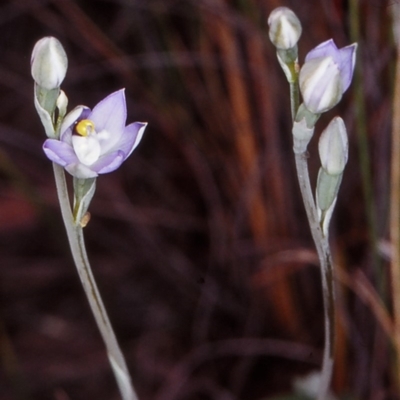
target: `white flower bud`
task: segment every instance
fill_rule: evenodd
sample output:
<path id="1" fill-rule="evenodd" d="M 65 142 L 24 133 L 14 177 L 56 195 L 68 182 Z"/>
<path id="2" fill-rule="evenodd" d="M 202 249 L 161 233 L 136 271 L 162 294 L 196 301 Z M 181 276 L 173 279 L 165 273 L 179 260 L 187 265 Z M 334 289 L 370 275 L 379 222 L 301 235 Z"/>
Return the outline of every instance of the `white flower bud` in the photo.
<path id="1" fill-rule="evenodd" d="M 63 119 L 65 115 L 67 110 L 68 103 L 68 99 L 64 91 L 60 89 L 60 93 L 57 99 L 56 104 L 57 107 L 59 111 L 59 116 Z"/>
<path id="2" fill-rule="evenodd" d="M 343 172 L 348 159 L 348 140 L 346 128 L 342 118 L 339 117 L 335 117 L 321 134 L 319 142 L 319 152 L 322 168 L 330 175 L 338 175 Z"/>
<path id="3" fill-rule="evenodd" d="M 301 23 L 295 13 L 287 7 L 278 7 L 272 11 L 268 19 L 269 31 L 269 37 L 272 43 L 279 49 L 286 50 L 295 47 L 301 35 L 302 31 Z"/>
<path id="4" fill-rule="evenodd" d="M 68 65 L 67 56 L 63 47 L 57 39 L 53 37 L 44 37 L 35 44 L 32 54 L 31 61 L 31 74 L 36 83 L 41 87 L 48 90 L 59 88 L 65 77 Z"/>

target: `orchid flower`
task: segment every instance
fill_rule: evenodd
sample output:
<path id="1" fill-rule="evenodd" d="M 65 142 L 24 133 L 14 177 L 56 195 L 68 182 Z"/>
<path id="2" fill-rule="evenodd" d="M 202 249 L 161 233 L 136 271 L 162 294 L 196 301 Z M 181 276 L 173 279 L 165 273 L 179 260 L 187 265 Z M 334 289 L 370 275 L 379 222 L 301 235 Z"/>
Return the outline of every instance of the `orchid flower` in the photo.
<path id="1" fill-rule="evenodd" d="M 334 362 L 335 322 L 335 284 L 333 263 L 328 234 L 331 217 L 334 209 L 344 170 L 348 157 L 348 141 L 346 129 L 343 120 L 339 117 L 334 118 L 322 135 L 319 144 L 319 151 L 322 165 L 318 174 L 315 200 L 312 191 L 308 165 L 308 145 L 313 136 L 316 124 L 322 113 L 331 109 L 339 102 L 350 85 L 354 71 L 357 43 L 338 49 L 332 39 L 322 43 L 307 54 L 304 65 L 298 70 L 297 43 L 301 33 L 301 25 L 296 16 L 286 8 L 279 7 L 271 13 L 269 20 L 270 29 L 269 33 L 271 41 L 277 49 L 277 58 L 289 82 L 293 140 L 293 148 L 298 181 L 309 224 L 320 261 L 324 315 L 324 348 L 321 371 L 314 377 L 318 386 L 313 394 L 315 398 L 324 399 L 330 398 L 329 389 L 332 378 Z M 299 87 L 304 102 L 300 104 Z"/>
<path id="2" fill-rule="evenodd" d="M 147 123 L 137 122 L 125 126 L 127 112 L 124 88 L 111 94 L 101 101 L 91 110 L 84 106 L 78 106 L 67 115 L 61 125 L 59 139 L 47 139 L 43 145 L 43 149 L 47 157 L 52 161 L 62 166 L 73 176 L 80 179 L 94 178 L 101 174 L 112 172 L 120 166 L 138 145 L 143 135 Z"/>
<path id="3" fill-rule="evenodd" d="M 123 400 L 138 400 L 123 354 L 117 340 L 92 272 L 85 245 L 83 231 L 90 219 L 88 208 L 95 192 L 97 175 L 116 170 L 139 144 L 148 123 L 136 122 L 125 127 L 127 113 L 124 89 L 114 92 L 98 103 L 92 110 L 84 106 L 79 106 L 66 115 L 68 99 L 60 86 L 67 72 L 68 60 L 63 46 L 56 38 L 46 37 L 37 42 L 32 52 L 31 71 L 35 83 L 34 90 L 34 104 L 48 138 L 43 145 L 44 152 L 53 163 L 54 176 L 63 220 L 74 261 L 85 292 L 97 324 L 107 349 L 107 354 Z M 73 206 L 71 207 L 67 182 L 63 168 L 73 176 Z"/>
<path id="4" fill-rule="evenodd" d="M 354 71 L 357 43 L 338 49 L 332 39 L 322 43 L 307 54 L 305 62 L 300 71 L 299 78 L 300 88 L 305 106 L 313 113 L 318 114 L 328 111 L 341 100 L 343 93 L 349 88 Z"/>

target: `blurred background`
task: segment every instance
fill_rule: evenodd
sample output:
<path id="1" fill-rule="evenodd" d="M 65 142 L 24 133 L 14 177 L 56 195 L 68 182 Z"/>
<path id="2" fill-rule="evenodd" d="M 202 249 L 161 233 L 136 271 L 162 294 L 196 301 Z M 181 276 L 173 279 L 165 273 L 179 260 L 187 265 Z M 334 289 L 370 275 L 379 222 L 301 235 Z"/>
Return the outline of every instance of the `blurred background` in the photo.
<path id="1" fill-rule="evenodd" d="M 320 368 L 323 345 L 323 312 L 318 263 L 296 180 L 292 148 L 289 90 L 268 37 L 267 15 L 280 5 L 292 8 L 304 26 L 299 46 L 300 63 L 311 48 L 332 37 L 339 48 L 358 40 L 357 76 L 340 104 L 318 120 L 316 136 L 336 114 L 344 118 L 350 137 L 350 154 L 331 227 L 331 239 L 337 277 L 338 328 L 333 392 L 341 399 L 399 399 L 391 335 L 390 247 L 388 242 L 392 100 L 396 52 L 393 40 L 391 13 L 398 1 L 366 0 L 106 0 L 2 0 L 0 10 L 0 400 L 119 399 L 102 342 L 87 303 L 71 257 L 59 211 L 51 165 L 41 148 L 45 135 L 33 105 L 33 84 L 30 74 L 30 55 L 35 42 L 44 36 L 55 36 L 63 43 L 69 58 L 69 69 L 62 88 L 68 96 L 70 109 L 81 103 L 91 107 L 112 91 L 126 87 L 128 122 L 147 121 L 149 125 L 139 147 L 117 172 L 99 177 L 91 208 L 92 218 L 84 233 L 92 266 L 141 400 L 255 400 L 290 397 L 294 380 Z M 314 185 L 319 166 L 316 137 L 310 145 L 310 173 Z"/>

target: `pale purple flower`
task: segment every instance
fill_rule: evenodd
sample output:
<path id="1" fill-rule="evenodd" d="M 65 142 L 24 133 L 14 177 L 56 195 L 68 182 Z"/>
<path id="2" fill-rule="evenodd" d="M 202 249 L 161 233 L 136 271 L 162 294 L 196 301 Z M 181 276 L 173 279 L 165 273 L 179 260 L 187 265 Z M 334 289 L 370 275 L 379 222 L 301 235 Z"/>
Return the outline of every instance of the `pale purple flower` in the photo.
<path id="1" fill-rule="evenodd" d="M 311 112 L 318 114 L 327 111 L 336 105 L 341 99 L 343 94 L 348 88 L 351 82 L 354 70 L 357 43 L 338 49 L 332 39 L 324 42 L 309 52 L 305 58 L 305 62 L 300 71 L 299 80 L 300 88 L 304 103 Z"/>
<path id="2" fill-rule="evenodd" d="M 118 168 L 137 146 L 142 138 L 147 123 L 137 122 L 125 126 L 127 113 L 124 88 L 111 94 L 97 104 L 92 110 L 83 106 L 78 106 L 66 116 L 61 126 L 60 139 L 47 139 L 43 146 L 44 151 L 49 159 L 65 168 L 70 174 L 78 178 L 84 179 L 97 177 L 98 175 L 111 172 Z"/>

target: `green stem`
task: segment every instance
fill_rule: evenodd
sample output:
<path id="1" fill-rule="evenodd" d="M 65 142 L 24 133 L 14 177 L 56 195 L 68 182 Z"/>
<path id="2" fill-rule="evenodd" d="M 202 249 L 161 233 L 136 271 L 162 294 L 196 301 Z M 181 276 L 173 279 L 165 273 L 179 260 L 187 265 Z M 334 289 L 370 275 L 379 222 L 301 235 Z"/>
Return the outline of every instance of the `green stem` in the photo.
<path id="1" fill-rule="evenodd" d="M 299 91 L 298 78 L 296 73 L 296 77 L 294 82 L 289 82 L 290 88 L 290 94 L 291 110 L 292 122 L 295 119 L 300 102 L 299 97 Z"/>
<path id="2" fill-rule="evenodd" d="M 61 211 L 74 261 L 82 284 L 99 329 L 106 346 L 108 357 L 118 384 L 121 395 L 124 400 L 138 400 L 137 396 L 134 390 L 125 360 L 118 344 L 117 340 L 106 311 L 92 273 L 85 246 L 82 226 L 74 224 L 65 176 L 63 168 L 53 162 L 54 174 Z"/>
<path id="3" fill-rule="evenodd" d="M 301 192 L 309 223 L 312 235 L 317 251 L 319 259 L 321 272 L 325 327 L 324 338 L 325 340 L 320 384 L 319 387 L 318 400 L 326 400 L 333 372 L 334 354 L 335 322 L 335 309 L 334 280 L 332 259 L 329 244 L 327 238 L 323 234 L 321 227 L 310 184 L 307 160 L 307 152 L 295 154 L 296 169 Z"/>
<path id="4" fill-rule="evenodd" d="M 324 313 L 324 348 L 320 382 L 318 390 L 318 400 L 325 400 L 328 393 L 333 372 L 334 356 L 335 320 L 335 309 L 334 280 L 332 259 L 328 239 L 323 233 L 322 227 L 313 196 L 310 181 L 307 160 L 308 156 L 307 149 L 307 144 L 298 146 L 294 137 L 295 142 L 294 149 L 296 169 L 302 197 L 312 235 L 317 251 L 321 270 L 322 290 Z M 298 80 L 298 68 L 297 61 L 287 67 L 289 67 L 292 79 L 289 80 L 290 88 L 291 109 L 292 119 L 294 121 L 299 109 L 300 98 Z M 314 115 L 315 120 L 310 121 L 313 127 L 319 116 Z M 301 148 L 300 153 L 295 150 Z"/>

